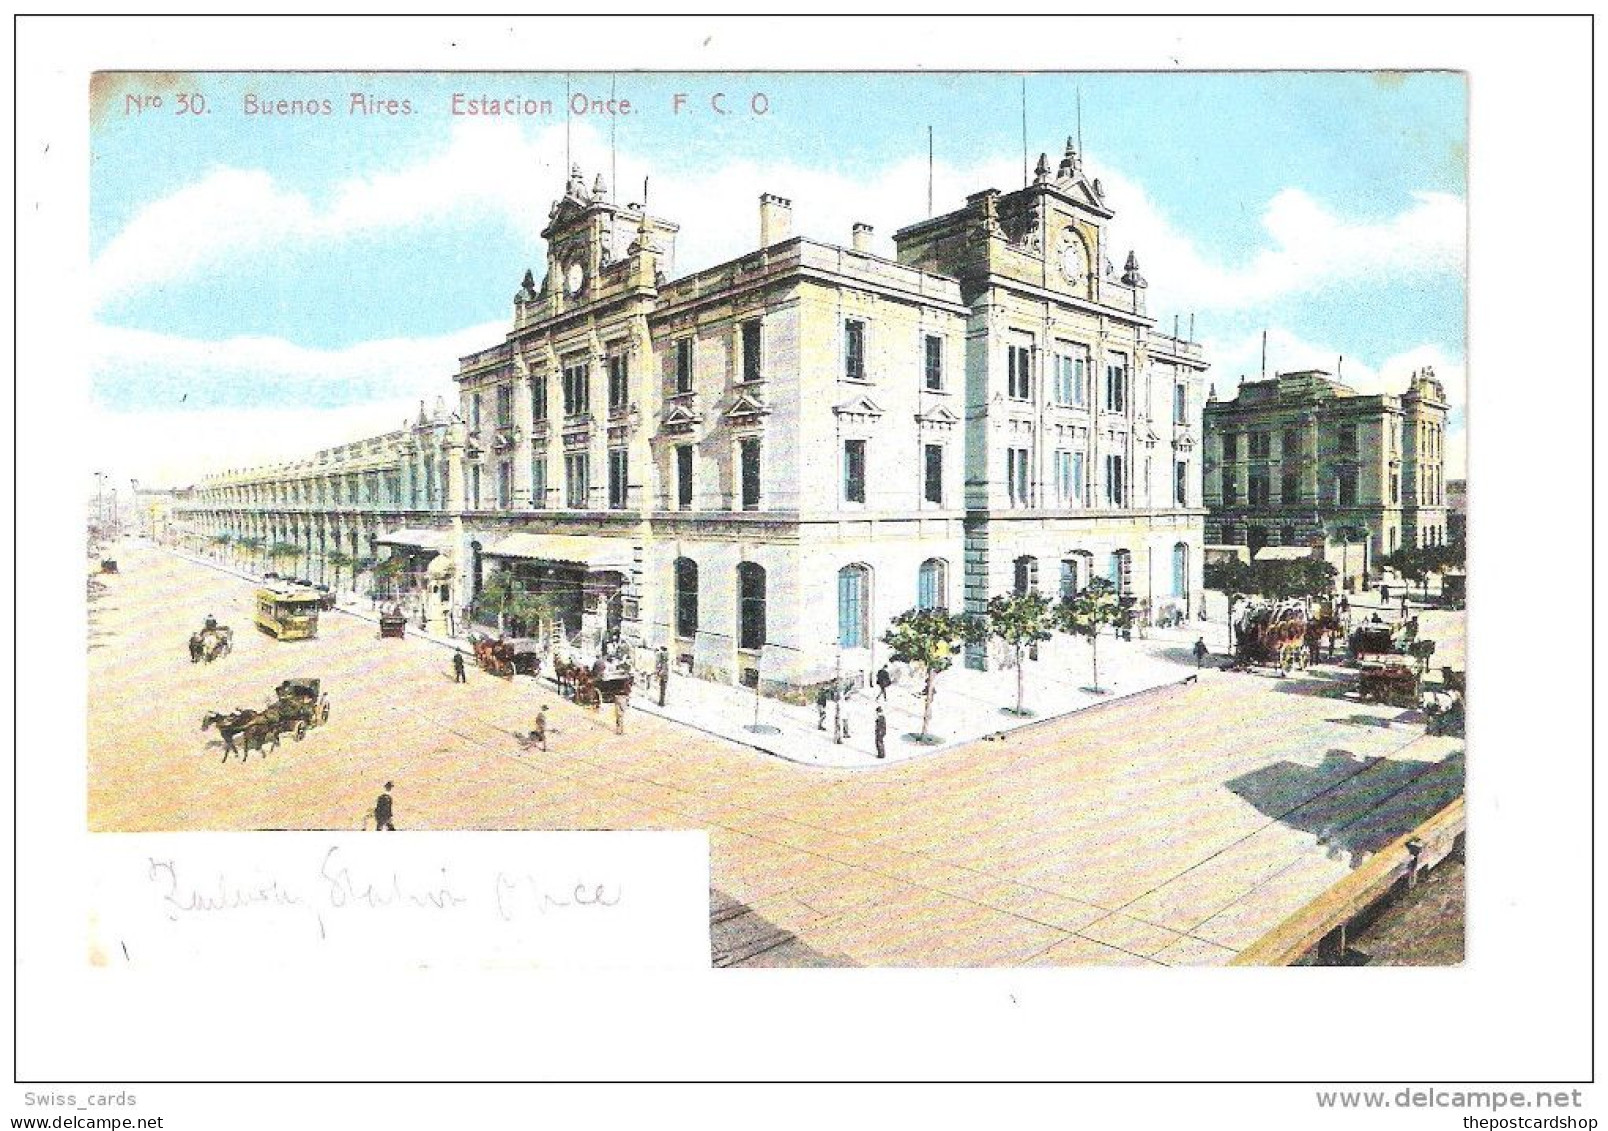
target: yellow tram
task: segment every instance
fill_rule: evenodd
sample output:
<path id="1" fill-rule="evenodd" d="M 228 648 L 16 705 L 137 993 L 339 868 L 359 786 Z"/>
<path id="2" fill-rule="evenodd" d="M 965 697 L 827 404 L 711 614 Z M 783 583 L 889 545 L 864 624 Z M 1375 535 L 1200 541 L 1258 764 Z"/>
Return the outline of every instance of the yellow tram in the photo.
<path id="1" fill-rule="evenodd" d="M 317 635 L 321 596 L 316 592 L 310 592 L 266 588 L 257 590 L 256 599 L 255 624 L 261 630 L 283 641 L 310 639 Z"/>

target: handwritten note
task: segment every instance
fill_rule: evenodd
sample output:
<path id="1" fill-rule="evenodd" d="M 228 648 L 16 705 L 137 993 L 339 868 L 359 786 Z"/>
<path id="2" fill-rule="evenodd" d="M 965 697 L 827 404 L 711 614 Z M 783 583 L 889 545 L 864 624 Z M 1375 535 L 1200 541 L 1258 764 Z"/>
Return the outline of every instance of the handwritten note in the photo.
<path id="1" fill-rule="evenodd" d="M 708 842 L 703 832 L 384 833 L 113 834 L 95 839 L 90 918 L 90 962 L 104 966 L 203 965 L 236 968 L 242 961 L 380 967 L 524 967 L 590 969 L 688 969 L 709 967 Z"/>

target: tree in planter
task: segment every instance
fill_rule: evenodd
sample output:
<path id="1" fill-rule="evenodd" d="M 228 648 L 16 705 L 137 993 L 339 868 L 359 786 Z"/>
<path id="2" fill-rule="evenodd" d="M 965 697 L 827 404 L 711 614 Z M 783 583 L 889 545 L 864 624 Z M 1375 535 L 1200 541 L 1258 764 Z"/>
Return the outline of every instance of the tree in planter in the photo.
<path id="1" fill-rule="evenodd" d="M 237 548 L 248 556 L 248 560 L 254 564 L 260 564 L 258 560 L 263 551 L 265 544 L 262 538 L 251 536 L 238 539 L 236 543 Z"/>
<path id="2" fill-rule="evenodd" d="M 211 542 L 219 548 L 220 555 L 227 556 L 231 545 L 234 541 L 233 535 L 227 531 L 211 536 Z"/>
<path id="3" fill-rule="evenodd" d="M 1040 593 L 1031 592 L 992 597 L 987 608 L 987 633 L 1000 639 L 1012 650 L 1017 672 L 1017 695 L 1014 713 L 1021 716 L 1027 713 L 1024 707 L 1024 660 L 1030 646 L 1052 638 L 1051 602 Z"/>
<path id="4" fill-rule="evenodd" d="M 270 545 L 267 550 L 268 559 L 276 564 L 289 562 L 293 563 L 303 556 L 303 548 L 294 542 L 280 541 Z"/>
<path id="5" fill-rule="evenodd" d="M 1098 680 L 1098 659 L 1097 642 L 1101 627 L 1107 625 L 1115 626 L 1122 620 L 1124 613 L 1113 584 L 1108 578 L 1094 577 L 1086 587 L 1070 599 L 1063 601 L 1057 610 L 1056 619 L 1066 631 L 1088 637 L 1091 649 L 1091 691 L 1103 693 Z"/>
<path id="6" fill-rule="evenodd" d="M 340 584 L 341 571 L 346 568 L 355 566 L 357 560 L 354 556 L 339 550 L 328 552 L 325 559 L 334 572 L 334 589 L 339 590 Z"/>
<path id="7" fill-rule="evenodd" d="M 931 742 L 930 723 L 938 675 L 952 666 L 954 657 L 968 642 L 980 642 L 988 632 L 987 626 L 971 615 L 952 614 L 944 608 L 910 609 L 894 618 L 882 641 L 890 646 L 893 660 L 921 665 L 925 674 L 923 693 L 924 707 L 919 741 Z"/>
<path id="8" fill-rule="evenodd" d="M 552 622 L 553 608 L 548 600 L 525 590 L 510 571 L 503 570 L 487 575 L 474 602 L 474 609 L 477 615 L 495 617 L 499 632 L 506 632 L 508 620 L 520 621 L 528 630 L 534 627 L 539 635 L 544 627 Z"/>

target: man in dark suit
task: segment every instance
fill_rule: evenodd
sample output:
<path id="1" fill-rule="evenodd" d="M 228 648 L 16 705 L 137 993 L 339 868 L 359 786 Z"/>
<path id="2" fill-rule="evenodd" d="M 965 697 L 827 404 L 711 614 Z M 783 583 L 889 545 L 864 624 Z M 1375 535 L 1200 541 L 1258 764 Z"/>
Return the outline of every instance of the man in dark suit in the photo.
<path id="1" fill-rule="evenodd" d="M 462 651 L 454 651 L 453 660 L 453 665 L 455 680 L 458 683 L 466 683 L 465 663 Z"/>
<path id="2" fill-rule="evenodd" d="M 876 755 L 878 759 L 885 759 L 885 744 L 887 729 L 887 722 L 883 708 L 879 706 L 876 710 L 874 726 L 874 736 Z"/>
<path id="3" fill-rule="evenodd" d="M 385 783 L 384 792 L 377 798 L 374 811 L 376 831 L 396 831 L 393 821 L 393 801 L 390 792 L 394 787 L 391 781 Z"/>

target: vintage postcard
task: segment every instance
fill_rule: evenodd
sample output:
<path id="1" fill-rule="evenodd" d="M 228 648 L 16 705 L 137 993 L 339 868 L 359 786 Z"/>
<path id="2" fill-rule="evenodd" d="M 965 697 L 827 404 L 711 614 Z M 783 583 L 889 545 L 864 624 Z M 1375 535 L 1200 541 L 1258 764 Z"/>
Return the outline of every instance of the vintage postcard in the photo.
<path id="1" fill-rule="evenodd" d="M 170 73 L 99 71 L 90 87 L 90 277 L 94 470 L 88 514 L 88 829 L 94 833 L 341 833 L 370 859 L 388 847 L 363 832 L 699 830 L 708 837 L 708 963 L 718 967 L 938 966 L 1456 965 L 1464 959 L 1466 76 L 1456 73 Z"/>

